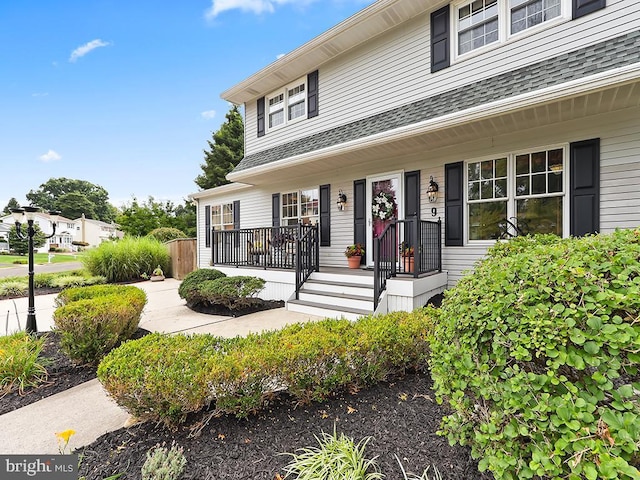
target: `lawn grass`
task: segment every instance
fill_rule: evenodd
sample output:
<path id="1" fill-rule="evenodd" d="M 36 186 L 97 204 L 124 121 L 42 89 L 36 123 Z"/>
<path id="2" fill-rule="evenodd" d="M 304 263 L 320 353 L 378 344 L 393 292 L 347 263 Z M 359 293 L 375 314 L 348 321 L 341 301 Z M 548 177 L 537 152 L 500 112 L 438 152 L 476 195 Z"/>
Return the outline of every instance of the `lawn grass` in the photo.
<path id="1" fill-rule="evenodd" d="M 59 263 L 79 261 L 82 254 L 57 253 L 53 253 L 50 262 L 48 253 L 34 253 L 34 263 L 38 265 L 50 263 Z M 0 255 L 0 267 L 6 267 L 15 265 L 17 261 L 27 263 L 28 259 L 28 255 Z"/>

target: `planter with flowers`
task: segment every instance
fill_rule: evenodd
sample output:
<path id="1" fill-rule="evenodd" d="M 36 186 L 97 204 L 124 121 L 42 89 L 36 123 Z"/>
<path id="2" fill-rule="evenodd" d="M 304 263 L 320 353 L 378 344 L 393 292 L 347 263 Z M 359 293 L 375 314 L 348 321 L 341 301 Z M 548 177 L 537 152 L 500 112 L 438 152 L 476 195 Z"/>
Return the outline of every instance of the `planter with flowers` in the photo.
<path id="1" fill-rule="evenodd" d="M 365 252 L 364 246 L 360 243 L 348 245 L 344 253 L 348 260 L 349 268 L 359 268 L 361 263 L 361 259 Z"/>
<path id="2" fill-rule="evenodd" d="M 400 254 L 403 260 L 404 273 L 414 273 L 414 247 L 403 241 L 400 246 Z"/>
<path id="3" fill-rule="evenodd" d="M 163 281 L 165 278 L 164 273 L 159 264 L 153 271 L 151 277 L 150 275 L 150 279 L 152 282 Z"/>

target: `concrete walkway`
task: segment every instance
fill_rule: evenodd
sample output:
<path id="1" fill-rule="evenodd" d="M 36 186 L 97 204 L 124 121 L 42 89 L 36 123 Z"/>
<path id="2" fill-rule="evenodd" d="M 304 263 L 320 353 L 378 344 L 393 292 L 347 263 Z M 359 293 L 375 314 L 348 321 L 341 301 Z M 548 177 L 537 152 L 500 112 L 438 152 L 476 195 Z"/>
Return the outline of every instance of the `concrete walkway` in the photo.
<path id="1" fill-rule="evenodd" d="M 70 429 L 77 431 L 68 444 L 71 449 L 78 449 L 91 443 L 103 434 L 121 428 L 129 415 L 111 400 L 96 379 L 9 413 L 0 416 L 0 431 L 3 435 L 3 440 L 0 444 L 0 454 L 58 454 L 58 444 L 54 433 Z M 171 333 L 208 333 L 225 337 L 231 337 L 280 328 L 288 324 L 318 319 L 319 317 L 288 311 L 282 308 L 260 312 L 238 318 L 206 315 L 191 311 L 178 296 L 177 289 L 180 282 L 173 279 L 168 279 L 163 282 L 143 282 L 135 285 L 147 292 L 148 300 L 139 327 L 152 331 Z M 55 295 L 36 296 L 35 302 L 38 331 L 51 331 Z M 4 335 L 4 325 L 7 310 L 15 318 L 13 301 L 0 301 L 1 335 Z M 22 328 L 26 319 L 27 299 L 17 299 L 15 303 Z M 15 321 L 9 331 L 18 327 Z"/>

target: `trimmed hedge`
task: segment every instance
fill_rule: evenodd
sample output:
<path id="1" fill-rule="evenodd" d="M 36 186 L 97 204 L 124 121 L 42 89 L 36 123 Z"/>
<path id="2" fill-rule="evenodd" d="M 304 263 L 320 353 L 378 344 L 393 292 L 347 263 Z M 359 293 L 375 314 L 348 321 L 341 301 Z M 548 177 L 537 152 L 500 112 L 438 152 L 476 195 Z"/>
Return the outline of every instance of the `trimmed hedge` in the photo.
<path id="1" fill-rule="evenodd" d="M 438 400 L 449 402 L 455 411 L 443 420 L 442 429 L 451 442 L 470 446 L 481 470 L 489 469 L 497 479 L 556 478 L 581 479 L 640 479 L 640 300 L 640 229 L 616 232 L 612 234 L 560 240 L 549 236 L 516 238 L 506 243 L 498 243 L 475 269 L 446 294 L 434 331 L 430 363 Z"/>
<path id="2" fill-rule="evenodd" d="M 286 390 L 300 402 L 322 399 L 343 388 L 366 386 L 388 378 L 391 374 L 426 366 L 428 350 L 427 339 L 432 330 L 429 310 L 424 309 L 409 313 L 397 313 L 376 317 L 366 317 L 355 322 L 331 319 L 288 326 L 281 330 L 231 339 L 223 339 L 209 335 L 177 335 L 153 334 L 125 343 L 107 355 L 98 366 L 98 377 L 105 388 L 118 403 L 140 419 L 160 421 L 170 425 L 182 422 L 188 413 L 200 410 L 211 404 L 220 412 L 243 417 L 259 410 L 280 390 Z"/>
<path id="3" fill-rule="evenodd" d="M 187 304 L 190 308 L 221 306 L 231 310 L 239 310 L 248 307 L 257 301 L 260 303 L 263 301 L 257 298 L 257 294 L 264 288 L 265 280 L 256 277 L 246 276 L 234 276 L 232 277 L 223 277 L 212 280 L 205 280 L 192 287 L 186 292 L 185 297 Z"/>
<path id="4" fill-rule="evenodd" d="M 182 231 L 176 228 L 170 227 L 160 227 L 153 230 L 146 235 L 163 243 L 176 239 L 181 239 L 188 238 L 186 234 Z"/>
<path id="5" fill-rule="evenodd" d="M 55 330 L 60 333 L 62 350 L 75 362 L 83 364 L 88 363 L 97 364 L 103 356 L 123 341 L 129 339 L 136 332 L 142 312 L 147 300 L 146 293 L 134 286 L 110 285 L 97 285 L 97 286 L 73 288 L 63 291 L 56 299 L 57 308 L 54 313 Z"/>
<path id="6" fill-rule="evenodd" d="M 198 269 L 186 275 L 179 287 L 178 291 L 180 298 L 186 299 L 192 290 L 196 289 L 202 282 L 219 279 L 227 276 L 224 273 L 214 269 L 203 268 L 205 269 Z"/>

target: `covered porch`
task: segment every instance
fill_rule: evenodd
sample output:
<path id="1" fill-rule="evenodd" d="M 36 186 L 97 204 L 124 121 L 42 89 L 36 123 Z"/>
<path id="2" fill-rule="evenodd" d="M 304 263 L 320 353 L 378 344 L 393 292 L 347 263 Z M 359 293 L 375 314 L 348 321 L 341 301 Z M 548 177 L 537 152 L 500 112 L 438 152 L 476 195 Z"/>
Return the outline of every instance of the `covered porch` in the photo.
<path id="1" fill-rule="evenodd" d="M 446 273 L 442 273 L 441 221 L 405 220 L 393 219 L 373 241 L 373 265 L 362 265 L 356 269 L 345 268 L 320 264 L 320 230 L 318 225 L 298 225 L 220 230 L 211 230 L 211 265 L 230 275 L 251 275 L 263 278 L 267 281 L 266 297 L 286 299 L 288 308 L 319 315 L 351 317 L 400 309 L 410 310 L 423 305 L 434 295 L 443 291 L 447 282 Z M 332 315 L 326 310 L 335 310 L 342 315 Z"/>

